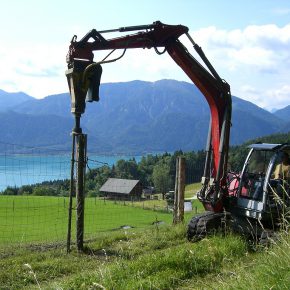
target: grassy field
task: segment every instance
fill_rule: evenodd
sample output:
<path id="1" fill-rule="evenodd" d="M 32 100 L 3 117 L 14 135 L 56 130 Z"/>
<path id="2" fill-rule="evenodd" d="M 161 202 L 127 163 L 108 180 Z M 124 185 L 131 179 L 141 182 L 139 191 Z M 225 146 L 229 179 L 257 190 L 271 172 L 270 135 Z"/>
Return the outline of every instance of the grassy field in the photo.
<path id="1" fill-rule="evenodd" d="M 21 244 L 32 242 L 62 242 L 66 240 L 68 219 L 68 198 L 62 197 L 24 196 L 0 196 L 0 244 L 16 243 Z M 119 229 L 123 226 L 128 226 L 136 228 L 144 228 L 153 225 L 156 221 L 171 225 L 172 219 L 172 213 L 166 209 L 166 201 L 162 200 L 153 200 L 138 202 L 117 202 L 91 198 L 86 198 L 85 203 L 85 240 L 93 237 L 100 232 L 113 231 Z M 187 221 L 197 212 L 202 210 L 201 204 L 194 199 L 193 204 L 194 211 L 185 215 Z M 75 207 L 74 205 L 72 228 L 72 237 L 75 238 Z"/>
<path id="2" fill-rule="evenodd" d="M 68 218 L 68 199 L 56 197 L 18 196 L 0 196 L 0 244 L 13 243 L 42 242 L 64 241 L 66 239 Z M 172 220 L 172 214 L 167 212 L 158 210 L 160 208 L 152 201 L 151 206 L 152 210 L 144 210 L 141 205 L 138 207 L 129 202 L 122 202 L 116 203 L 113 201 L 107 201 L 90 198 L 86 198 L 85 205 L 85 239 L 99 232 L 116 230 L 123 226 L 128 226 L 140 228 L 151 226 L 154 222 L 159 221 L 170 224 Z M 75 231 L 75 216 L 73 216 L 72 230 Z"/>
<path id="3" fill-rule="evenodd" d="M 242 237 L 229 233 L 225 236 L 208 237 L 197 243 L 189 243 L 186 238 L 186 223 L 172 227 L 172 215 L 163 211 L 164 201 L 151 201 L 135 203 L 118 203 L 90 198 L 86 198 L 85 211 L 86 240 L 84 253 L 78 253 L 73 244 L 71 253 L 67 255 L 65 246 L 58 244 L 51 244 L 50 241 L 59 241 L 59 237 L 65 240 L 66 235 L 68 199 L 64 198 L 46 197 L 8 197 L 0 196 L 0 207 L 1 244 L 0 251 L 0 289 L 121 289 L 178 289 L 182 290 L 203 289 L 289 289 L 290 281 L 290 241 L 288 232 L 283 233 L 273 246 L 266 249 L 250 247 Z M 186 189 L 188 196 L 192 196 L 192 191 L 198 190 L 198 186 L 191 186 Z M 201 206 L 197 200 L 193 200 L 193 205 L 202 210 Z M 193 214 L 192 212 L 185 215 L 186 222 Z M 131 225 L 131 229 L 119 229 L 125 225 Z M 23 241 L 22 247 L 18 247 L 19 241 Z M 34 241 L 42 241 L 36 245 Z M 164 221 L 160 224 L 154 221 Z M 7 244 L 7 238 L 12 241 Z M 90 234 L 94 239 L 89 240 Z"/>
<path id="4" fill-rule="evenodd" d="M 82 254 L 74 252 L 67 254 L 63 248 L 48 249 L 42 248 L 22 248 L 11 251 L 7 249 L 0 252 L 0 289 L 129 289 L 243 289 L 289 289 L 290 281 L 290 268 L 289 235 L 285 234 L 276 245 L 271 248 L 254 252 L 249 249 L 246 242 L 240 237 L 229 234 L 225 237 L 217 236 L 207 238 L 197 243 L 190 243 L 185 239 L 186 226 L 170 226 L 156 227 L 142 231 L 134 229 L 127 231 L 121 231 L 103 235 L 94 241 L 86 244 L 86 252 Z"/>

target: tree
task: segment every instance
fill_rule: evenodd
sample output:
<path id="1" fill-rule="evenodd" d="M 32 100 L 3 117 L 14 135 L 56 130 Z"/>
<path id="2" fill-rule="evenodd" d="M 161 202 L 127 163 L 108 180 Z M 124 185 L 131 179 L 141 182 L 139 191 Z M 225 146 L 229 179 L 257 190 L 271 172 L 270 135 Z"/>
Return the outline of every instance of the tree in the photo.
<path id="1" fill-rule="evenodd" d="M 120 160 L 118 160 L 116 165 L 115 168 L 116 177 L 124 179 L 137 179 L 137 164 L 135 159 L 131 159 L 127 161 L 122 159 Z"/>
<path id="2" fill-rule="evenodd" d="M 152 177 L 154 185 L 156 189 L 156 191 L 162 193 L 162 195 L 163 199 L 164 199 L 166 192 L 169 190 L 170 186 L 170 176 L 169 171 L 170 173 L 170 168 L 167 164 L 161 163 L 154 166 Z"/>
<path id="3" fill-rule="evenodd" d="M 5 190 L 1 192 L 1 195 L 18 195 L 18 192 L 19 188 L 15 186 L 14 187 L 10 186 L 8 186 Z"/>

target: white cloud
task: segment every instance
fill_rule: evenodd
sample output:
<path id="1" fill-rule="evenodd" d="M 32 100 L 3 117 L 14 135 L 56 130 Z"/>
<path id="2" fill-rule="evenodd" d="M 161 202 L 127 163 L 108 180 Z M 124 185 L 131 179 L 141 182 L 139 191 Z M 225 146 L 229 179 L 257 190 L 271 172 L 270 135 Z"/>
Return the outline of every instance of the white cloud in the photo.
<path id="1" fill-rule="evenodd" d="M 233 94 L 237 96 L 248 100 L 254 102 L 260 106 L 268 108 L 277 107 L 282 107 L 290 104 L 290 96 L 289 92 L 286 88 L 290 78 L 290 73 L 289 69 L 290 61 L 290 24 L 281 27 L 271 24 L 272 25 L 253 26 L 249 26 L 242 30 L 234 30 L 230 31 L 222 30 L 212 27 L 201 29 L 193 33 L 193 37 L 204 49 L 214 65 L 220 73 L 222 77 L 226 78 L 231 85 Z"/>
<path id="2" fill-rule="evenodd" d="M 272 90 L 268 90 L 266 93 L 266 96 L 271 100 L 275 100 L 275 103 L 279 105 L 276 107 L 283 107 L 286 105 L 290 105 L 290 85 L 284 85 L 280 88 L 276 88 Z"/>
<path id="3" fill-rule="evenodd" d="M 1 76 L 0 83 L 0 88 L 9 91 L 22 91 L 38 98 L 51 94 L 62 92 L 64 89 L 65 79 L 64 75 L 65 67 L 65 50 L 60 46 L 34 45 L 24 44 L 20 49 L 3 45 L 0 52 L 1 60 L 0 72 Z"/>
<path id="4" fill-rule="evenodd" d="M 226 79 L 231 86 L 234 95 L 256 103 L 261 107 L 274 108 L 279 108 L 290 104 L 289 84 L 290 74 L 290 24 L 280 27 L 273 24 L 258 26 L 251 25 L 244 29 L 224 30 L 212 26 L 191 32 L 193 39 L 201 46 L 221 77 Z M 65 59 L 69 41 L 61 45 L 24 43 L 19 47 L 10 47 L 4 43 L 0 46 L 1 69 L 0 88 L 9 91 L 23 91 L 35 97 L 43 97 L 50 94 L 68 91 L 65 75 L 66 66 Z M 111 64 L 103 65 L 103 71 L 102 82 L 109 82 L 126 81 L 138 79 L 150 81 L 166 78 L 189 81 L 189 79 L 166 53 L 159 57 L 153 49 L 149 50 L 137 49 L 127 51 L 124 57 L 120 60 Z M 195 56 L 191 45 L 185 36 L 181 36 L 181 40 Z M 113 57 L 118 56 L 117 51 Z"/>

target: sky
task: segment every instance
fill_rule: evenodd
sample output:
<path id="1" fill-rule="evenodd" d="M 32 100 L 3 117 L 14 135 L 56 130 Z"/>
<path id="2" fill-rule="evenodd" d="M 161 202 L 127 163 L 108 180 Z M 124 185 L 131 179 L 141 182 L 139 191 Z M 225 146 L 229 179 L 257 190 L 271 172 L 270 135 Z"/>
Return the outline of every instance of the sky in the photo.
<path id="1" fill-rule="evenodd" d="M 0 32 L 0 89 L 10 92 L 22 91 L 36 98 L 42 98 L 49 95 L 67 92 L 68 90 L 65 74 L 66 66 L 66 54 L 73 35 L 77 35 L 79 40 L 91 29 L 103 30 L 135 25 L 150 24 L 158 20 L 166 24 L 188 26 L 190 35 L 203 50 L 221 77 L 230 84 L 232 94 L 271 111 L 290 105 L 290 0 L 158 0 L 134 1 L 124 0 L 120 1 L 112 0 L 0 0 L 1 5 Z M 153 50 L 134 49 L 128 50 L 123 58 L 117 62 L 103 65 L 102 83 L 130 81 L 134 80 L 155 81 L 166 78 L 192 82 L 167 54 L 160 56 Z M 195 57 L 194 49 L 183 35 L 180 39 Z M 102 57 L 96 52 L 95 61 Z M 117 36 L 105 34 L 107 38 Z M 118 56 L 120 52 L 115 52 L 113 57 Z"/>

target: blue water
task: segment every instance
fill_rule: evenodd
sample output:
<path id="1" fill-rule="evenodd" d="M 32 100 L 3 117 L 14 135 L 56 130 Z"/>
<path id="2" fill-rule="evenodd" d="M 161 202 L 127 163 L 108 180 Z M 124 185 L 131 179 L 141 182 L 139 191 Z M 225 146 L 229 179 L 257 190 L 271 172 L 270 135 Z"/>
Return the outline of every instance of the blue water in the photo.
<path id="1" fill-rule="evenodd" d="M 19 186 L 38 183 L 45 181 L 64 179 L 70 178 L 71 159 L 71 155 L 32 155 L 10 154 L 8 155 L 0 155 L 0 191 L 4 189 L 8 186 Z M 129 160 L 133 156 L 111 156 L 89 155 L 88 168 L 96 168 L 106 164 L 111 166 L 121 159 Z M 134 156 L 137 162 L 141 160 L 141 156 Z"/>

